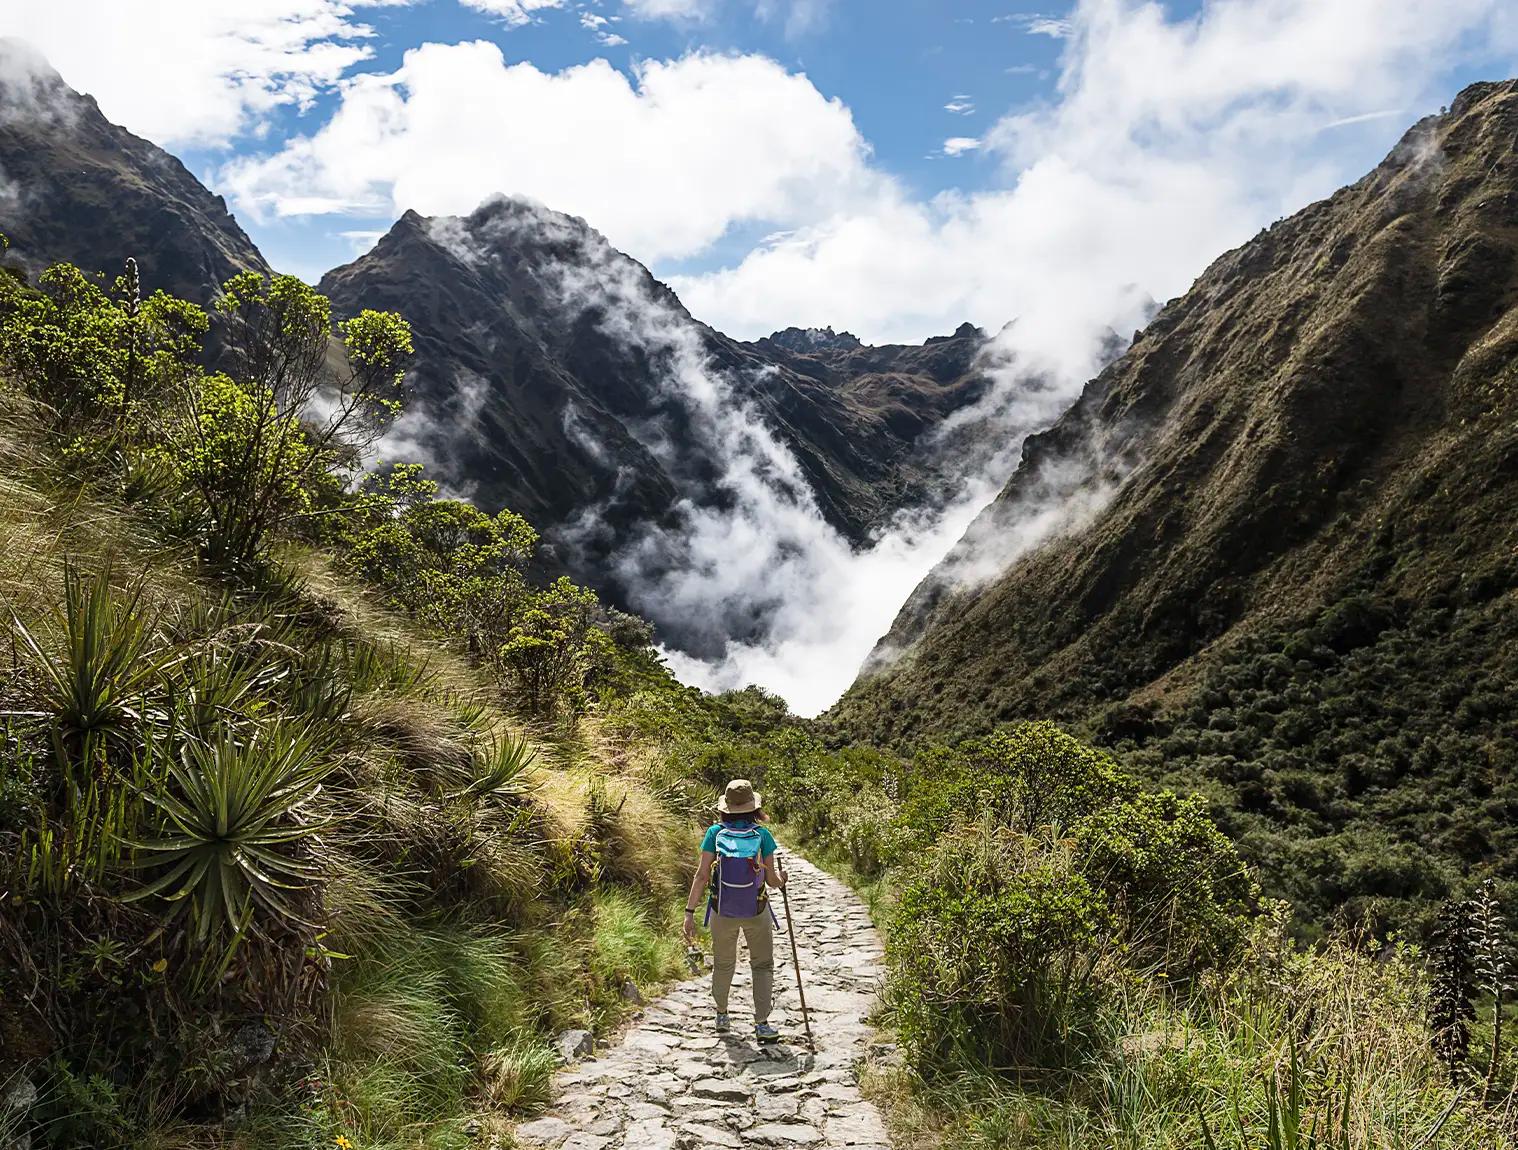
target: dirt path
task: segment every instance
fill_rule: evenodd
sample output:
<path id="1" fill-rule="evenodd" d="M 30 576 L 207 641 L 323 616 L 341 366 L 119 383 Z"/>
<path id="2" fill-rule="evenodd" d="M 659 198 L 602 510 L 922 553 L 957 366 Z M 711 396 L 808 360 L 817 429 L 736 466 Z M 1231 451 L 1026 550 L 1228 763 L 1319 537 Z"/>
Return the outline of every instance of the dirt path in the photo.
<path id="1" fill-rule="evenodd" d="M 854 1067 L 866 1054 L 871 1032 L 865 1020 L 873 1007 L 882 970 L 882 946 L 863 905 L 845 885 L 802 860 L 788 856 L 789 890 L 817 1054 L 807 1055 L 783 915 L 776 941 L 776 1008 L 771 1019 L 785 1037 L 779 1046 L 760 1048 L 753 1041 L 747 958 L 742 951 L 731 1000 L 734 1032 L 721 1037 L 714 1032 L 708 974 L 683 982 L 648 1008 L 618 1046 L 566 1069 L 555 1078 L 555 1102 L 546 1115 L 516 1129 L 519 1144 L 568 1150 L 695 1150 L 755 1147 L 853 1147 L 862 1150 L 886 1150 L 890 1143 L 876 1108 L 861 1097 Z"/>

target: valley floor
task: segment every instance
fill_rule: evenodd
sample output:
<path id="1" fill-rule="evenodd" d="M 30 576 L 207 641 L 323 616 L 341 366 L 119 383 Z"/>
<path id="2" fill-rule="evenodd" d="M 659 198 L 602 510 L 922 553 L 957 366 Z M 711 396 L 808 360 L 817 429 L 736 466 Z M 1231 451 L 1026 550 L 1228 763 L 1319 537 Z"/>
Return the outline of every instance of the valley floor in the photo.
<path id="1" fill-rule="evenodd" d="M 816 1052 L 808 1055 L 783 915 L 776 939 L 776 1007 L 772 1020 L 785 1037 L 781 1044 L 763 1049 L 752 1041 L 747 956 L 741 953 L 732 996 L 734 1032 L 720 1036 L 713 1032 L 708 974 L 686 980 L 652 1005 L 614 1049 L 563 1071 L 555 1081 L 555 1099 L 547 1114 L 516 1129 L 519 1144 L 568 1150 L 661 1150 L 790 1146 L 882 1150 L 890 1144 L 879 1112 L 861 1094 L 856 1067 L 867 1054 L 872 1030 L 867 1020 L 874 1008 L 883 971 L 883 949 L 863 904 L 848 887 L 804 861 L 791 857 L 789 894 Z"/>

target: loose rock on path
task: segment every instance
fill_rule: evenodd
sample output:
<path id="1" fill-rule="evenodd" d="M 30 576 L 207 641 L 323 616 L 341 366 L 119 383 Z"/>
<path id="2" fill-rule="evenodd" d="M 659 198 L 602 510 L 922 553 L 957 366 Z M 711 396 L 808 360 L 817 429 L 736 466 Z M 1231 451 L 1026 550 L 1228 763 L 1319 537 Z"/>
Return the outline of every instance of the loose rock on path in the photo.
<path id="1" fill-rule="evenodd" d="M 777 894 L 776 998 L 771 1020 L 784 1036 L 777 1046 L 759 1047 L 752 1037 L 752 1005 L 746 952 L 742 951 L 730 1001 L 733 1029 L 728 1035 L 715 1034 L 709 972 L 686 981 L 652 1004 L 615 1048 L 562 1071 L 555 1079 L 555 1101 L 546 1115 L 516 1128 L 520 1145 L 568 1150 L 687 1150 L 798 1147 L 888 1150 L 889 1140 L 877 1109 L 861 1096 L 855 1067 L 866 1055 L 871 1033 L 866 1018 L 874 1006 L 883 967 L 883 950 L 863 905 L 845 885 L 801 859 L 786 856 L 790 897 L 816 1053 L 807 1052 L 782 906 Z"/>

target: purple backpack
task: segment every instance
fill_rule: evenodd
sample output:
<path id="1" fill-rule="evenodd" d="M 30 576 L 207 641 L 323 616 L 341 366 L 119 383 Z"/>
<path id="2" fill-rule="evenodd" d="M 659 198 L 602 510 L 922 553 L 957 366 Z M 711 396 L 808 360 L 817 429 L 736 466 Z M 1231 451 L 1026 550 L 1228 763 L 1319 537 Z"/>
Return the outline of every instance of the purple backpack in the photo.
<path id="1" fill-rule="evenodd" d="M 761 857 L 762 836 L 757 827 L 747 826 L 721 826 L 716 836 L 715 907 L 717 914 L 726 917 L 750 918 L 759 914 L 764 906 L 764 868 Z"/>

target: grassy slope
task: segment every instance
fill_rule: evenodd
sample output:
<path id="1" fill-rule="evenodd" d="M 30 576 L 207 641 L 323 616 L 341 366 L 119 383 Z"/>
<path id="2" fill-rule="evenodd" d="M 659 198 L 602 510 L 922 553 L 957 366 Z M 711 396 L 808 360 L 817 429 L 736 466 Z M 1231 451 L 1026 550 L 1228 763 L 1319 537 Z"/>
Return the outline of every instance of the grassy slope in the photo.
<path id="1" fill-rule="evenodd" d="M 529 795 L 510 801 L 451 802 L 441 798 L 435 775 L 521 727 L 497 704 L 498 690 L 464 659 L 380 605 L 320 552 L 292 545 L 280 558 L 291 575 L 272 603 L 223 606 L 228 586 L 196 575 L 191 552 L 167 540 L 131 508 L 69 488 L 29 434 L 25 404 L 0 394 L 0 596 L 29 631 L 53 638 L 65 560 L 96 570 L 109 559 L 122 595 L 142 590 L 137 613 L 168 633 L 187 634 L 189 618 L 209 617 L 201 632 L 225 640 L 255 619 L 297 654 L 335 645 L 351 654 L 343 676 L 353 693 L 339 732 L 340 761 L 316 803 L 338 821 L 320 842 L 326 956 L 308 966 L 325 990 L 310 1009 L 182 1018 L 175 1038 L 188 1053 L 169 1075 L 149 1067 L 144 1050 L 90 1051 L 86 1036 L 47 1025 L 46 1019 L 90 1019 L 107 1034 L 132 1025 L 113 1014 L 110 981 L 82 955 L 64 958 L 57 983 L 30 997 L 17 969 L 0 971 L 0 1080 L 21 1061 L 34 1074 L 53 1057 L 103 1073 L 98 1082 L 53 1075 L 43 1090 L 54 1144 L 232 1145 L 265 1147 L 330 1145 L 339 1133 L 365 1148 L 464 1145 L 468 1119 L 502 1130 L 511 1115 L 542 1101 L 553 1059 L 545 1039 L 566 1026 L 609 1027 L 627 1006 L 619 991 L 625 979 L 647 986 L 675 973 L 681 964 L 670 912 L 689 873 L 684 826 L 644 785 L 637 748 L 599 732 L 591 720 L 572 732 L 530 731 L 538 757 Z M 14 854 L 46 770 L 25 719 L 11 721 L 0 777 L 0 841 Z M 23 904 L 18 894 L 7 915 L 40 964 L 47 940 L 64 952 L 82 943 L 47 903 Z M 125 944 L 108 959 L 110 978 L 174 986 L 179 970 L 154 971 L 161 944 L 124 929 Z M 246 1025 L 269 1026 L 280 1042 L 272 1059 L 255 1067 L 228 1067 L 229 1035 Z M 28 664 L 14 649 L 0 673 L 0 708 L 26 709 Z M 257 1100 L 238 1124 L 223 1123 L 244 1097 Z"/>

